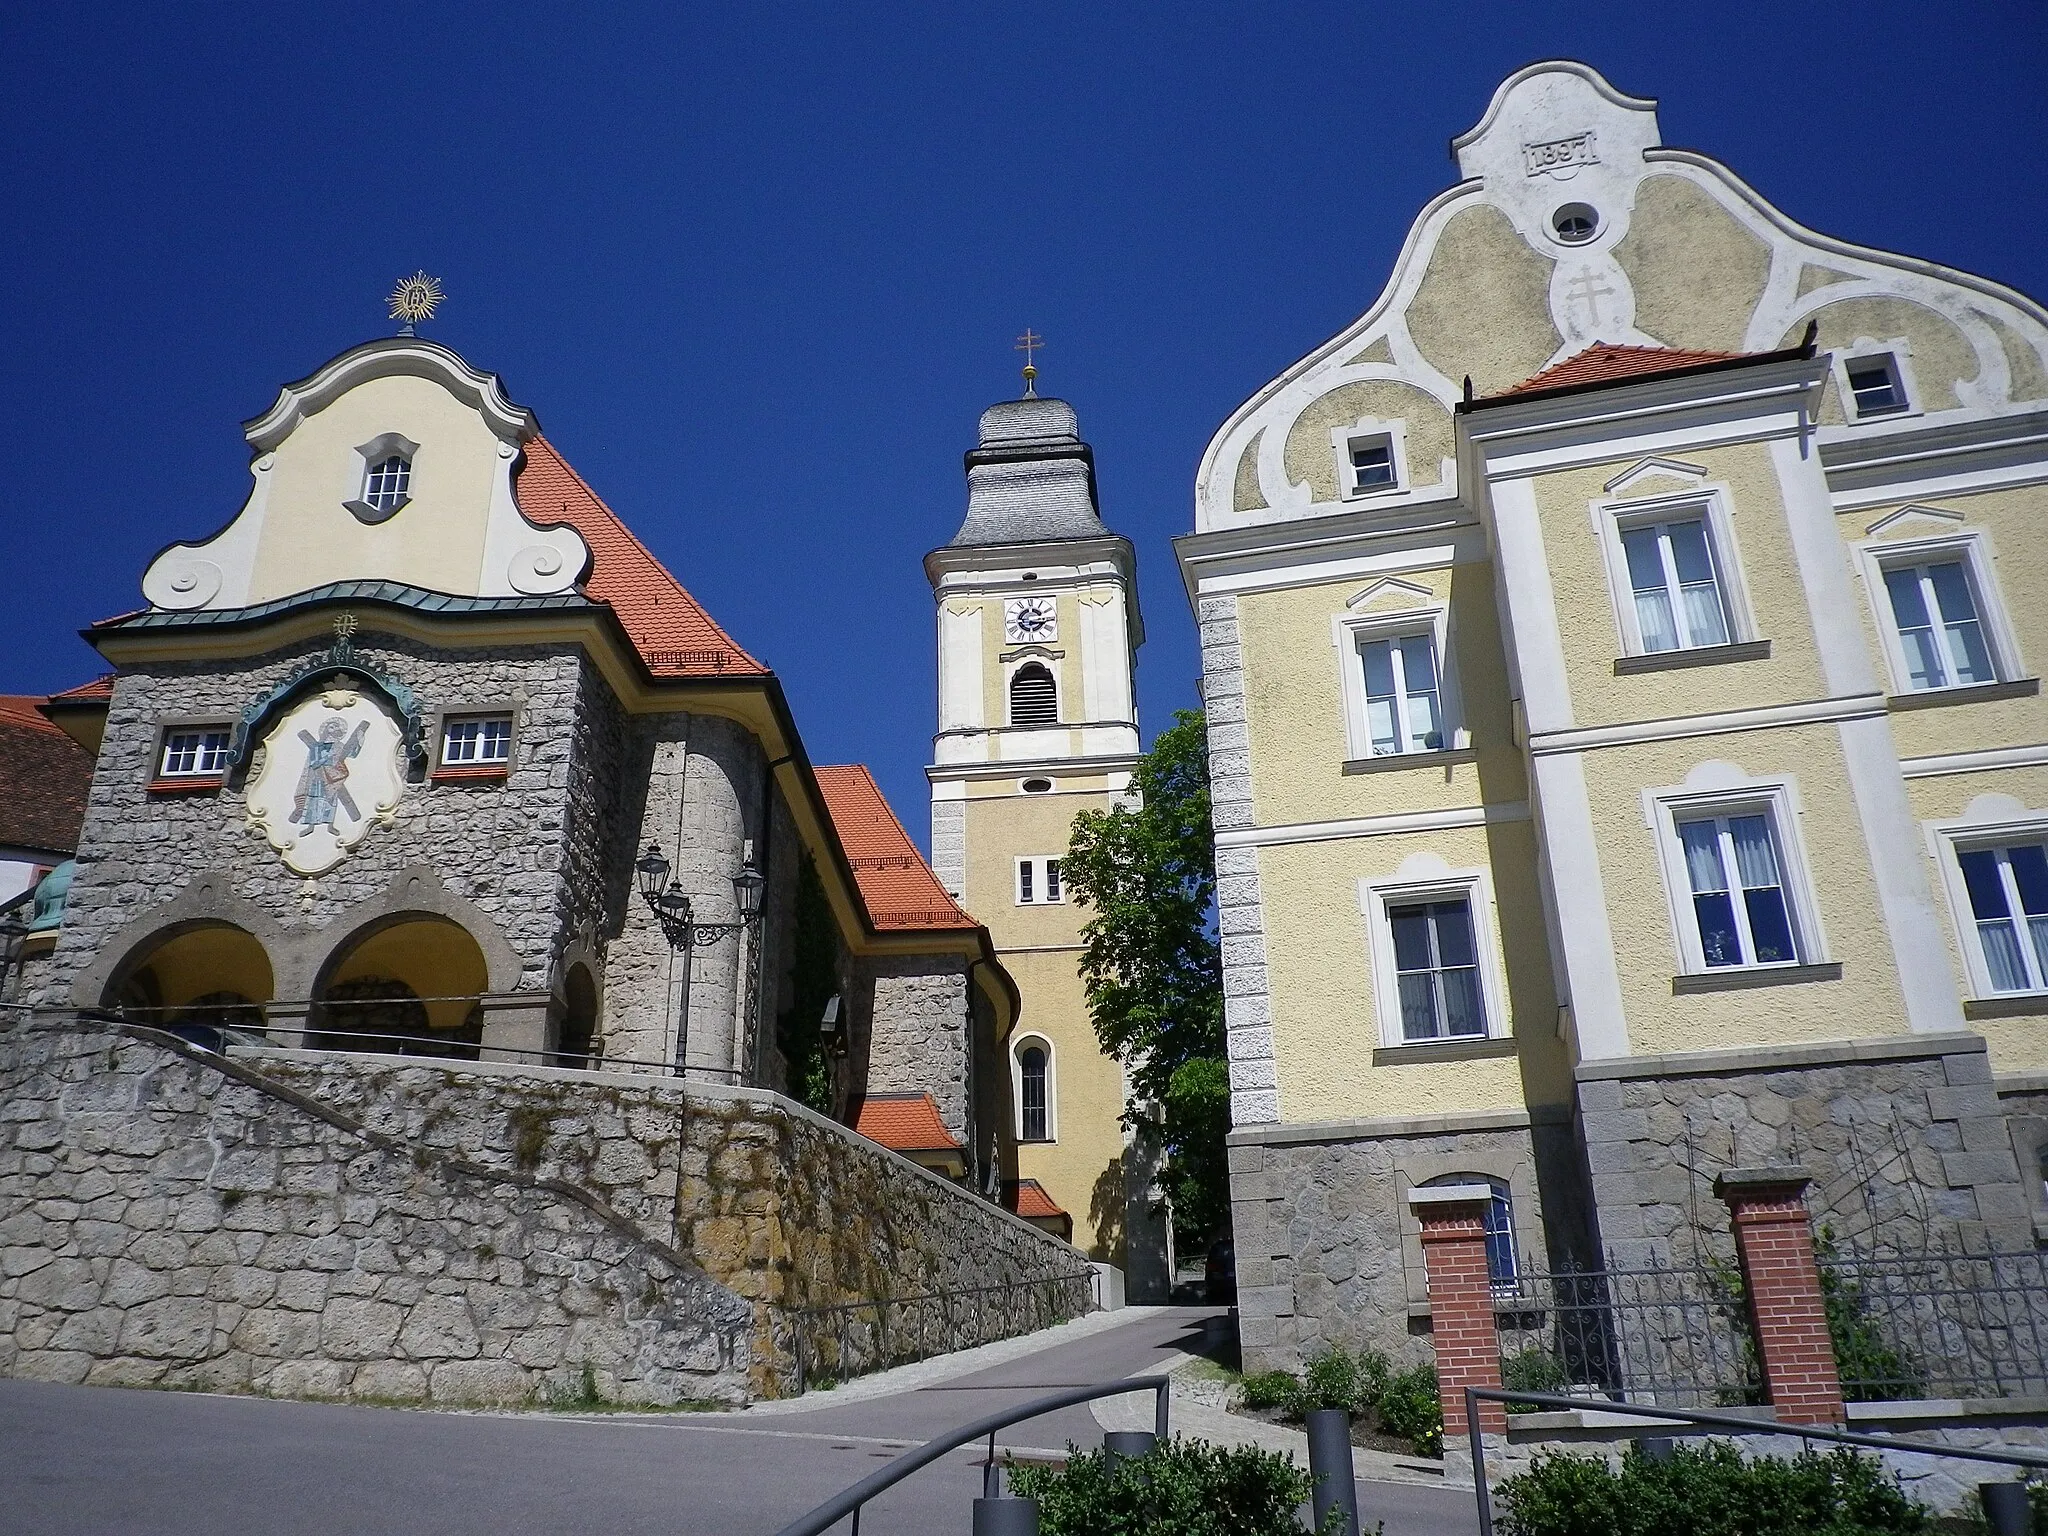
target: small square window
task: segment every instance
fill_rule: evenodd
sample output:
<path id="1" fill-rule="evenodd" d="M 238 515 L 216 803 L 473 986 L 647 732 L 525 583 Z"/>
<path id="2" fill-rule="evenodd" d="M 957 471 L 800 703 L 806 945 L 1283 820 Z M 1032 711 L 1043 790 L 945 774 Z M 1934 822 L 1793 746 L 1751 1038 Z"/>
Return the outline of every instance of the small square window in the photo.
<path id="1" fill-rule="evenodd" d="M 1061 859 L 1056 857 L 1020 858 L 1016 863 L 1016 900 L 1019 905 L 1058 904 L 1064 901 L 1061 874 Z"/>
<path id="2" fill-rule="evenodd" d="M 1856 418 L 1860 419 L 1903 411 L 1909 406 L 1896 359 L 1890 352 L 1847 359 L 1845 372 Z"/>
<path id="3" fill-rule="evenodd" d="M 503 765 L 509 762 L 512 725 L 511 716 L 483 716 L 448 720 L 444 728 L 441 760 L 444 766 L 476 766 Z"/>
<path id="4" fill-rule="evenodd" d="M 1398 478 L 1392 439 L 1387 434 L 1349 438 L 1346 447 L 1350 476 L 1350 495 L 1361 495 L 1398 488 Z"/>
<path id="5" fill-rule="evenodd" d="M 226 773 L 230 734 L 226 728 L 199 727 L 166 732 L 159 768 L 160 778 L 195 778 L 219 776 Z"/>

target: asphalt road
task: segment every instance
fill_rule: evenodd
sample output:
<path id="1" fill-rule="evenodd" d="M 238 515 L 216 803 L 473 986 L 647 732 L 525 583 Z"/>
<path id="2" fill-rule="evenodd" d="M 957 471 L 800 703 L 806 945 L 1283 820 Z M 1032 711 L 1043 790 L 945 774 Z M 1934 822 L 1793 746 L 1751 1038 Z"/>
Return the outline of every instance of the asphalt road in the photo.
<path id="1" fill-rule="evenodd" d="M 15 1536 L 268 1536 L 584 1536 L 770 1536 L 790 1519 L 879 1467 L 902 1448 L 972 1418 L 1058 1387 L 1141 1373 L 1170 1353 L 1199 1343 L 1204 1308 L 1154 1316 L 930 1387 L 858 1402 L 820 1397 L 817 1409 L 771 1415 L 600 1416 L 455 1414 L 0 1381 L 0 1530 Z M 965 1450 L 921 1471 L 871 1505 L 861 1527 L 868 1536 L 964 1536 L 980 1475 L 976 1457 Z M 1473 1526 L 1471 1495 L 1424 1486 L 1361 1483 L 1361 1511 L 1393 1536 L 1466 1536 Z M 1084 1407 L 1019 1426 L 1013 1445 L 1098 1444 L 1101 1431 Z"/>

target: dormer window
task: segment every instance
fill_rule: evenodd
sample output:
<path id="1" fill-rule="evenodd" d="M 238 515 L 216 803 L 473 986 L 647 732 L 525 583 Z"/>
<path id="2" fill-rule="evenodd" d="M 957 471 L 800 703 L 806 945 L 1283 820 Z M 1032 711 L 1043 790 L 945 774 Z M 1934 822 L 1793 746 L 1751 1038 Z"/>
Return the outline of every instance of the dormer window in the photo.
<path id="1" fill-rule="evenodd" d="M 1848 359 L 1845 370 L 1857 418 L 1894 413 L 1906 409 L 1907 402 L 1894 357 L 1889 353 Z"/>
<path id="2" fill-rule="evenodd" d="M 411 467 L 410 460 L 403 455 L 393 454 L 380 462 L 372 465 L 367 472 L 362 498 L 363 502 L 373 510 L 388 515 L 398 509 L 408 498 Z"/>
<path id="3" fill-rule="evenodd" d="M 1364 418 L 1330 429 L 1330 440 L 1334 456 L 1339 500 L 1360 499 L 1397 493 L 1406 489 L 1403 465 L 1405 432 L 1402 422 Z"/>
<path id="4" fill-rule="evenodd" d="M 1359 495 L 1396 488 L 1397 480 L 1391 438 L 1385 435 L 1352 438 L 1348 445 L 1352 494 Z"/>

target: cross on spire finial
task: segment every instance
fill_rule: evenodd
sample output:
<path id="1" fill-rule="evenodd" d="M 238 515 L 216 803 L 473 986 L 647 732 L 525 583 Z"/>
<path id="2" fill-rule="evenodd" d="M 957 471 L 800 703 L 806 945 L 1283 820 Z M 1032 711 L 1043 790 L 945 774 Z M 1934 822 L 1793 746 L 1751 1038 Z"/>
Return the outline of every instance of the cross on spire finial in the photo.
<path id="1" fill-rule="evenodd" d="M 1035 381 L 1037 374 L 1034 359 L 1035 350 L 1043 346 L 1044 339 L 1028 328 L 1019 338 L 1013 350 L 1024 352 L 1027 358 L 1022 373 L 1025 384 L 1025 398 L 1035 398 Z"/>

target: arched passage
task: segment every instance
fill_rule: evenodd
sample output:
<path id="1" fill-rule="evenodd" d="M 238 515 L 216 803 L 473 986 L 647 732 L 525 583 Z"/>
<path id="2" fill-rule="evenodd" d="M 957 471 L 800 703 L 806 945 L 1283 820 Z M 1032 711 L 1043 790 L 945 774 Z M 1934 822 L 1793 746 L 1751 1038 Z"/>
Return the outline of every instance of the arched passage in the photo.
<path id="1" fill-rule="evenodd" d="M 361 931 L 347 939 L 326 962 L 314 991 L 309 1047 L 475 1059 L 482 1032 L 481 996 L 488 990 L 487 963 L 477 940 L 459 923 L 431 914 L 410 914 Z"/>
<path id="2" fill-rule="evenodd" d="M 262 943 L 246 930 L 229 923 L 202 921 L 176 925 L 145 938 L 112 972 L 100 1002 L 136 1022 L 164 1028 L 201 1044 L 217 1047 L 223 1027 L 260 1032 L 264 1027 L 263 1006 L 274 998 L 272 965 Z"/>
<path id="3" fill-rule="evenodd" d="M 597 1065 L 593 1057 L 598 1015 L 598 1005 L 596 987 L 589 968 L 580 963 L 568 967 L 564 983 L 564 1010 L 561 1027 L 559 1051 L 553 1064 L 568 1067 L 589 1067 Z"/>

